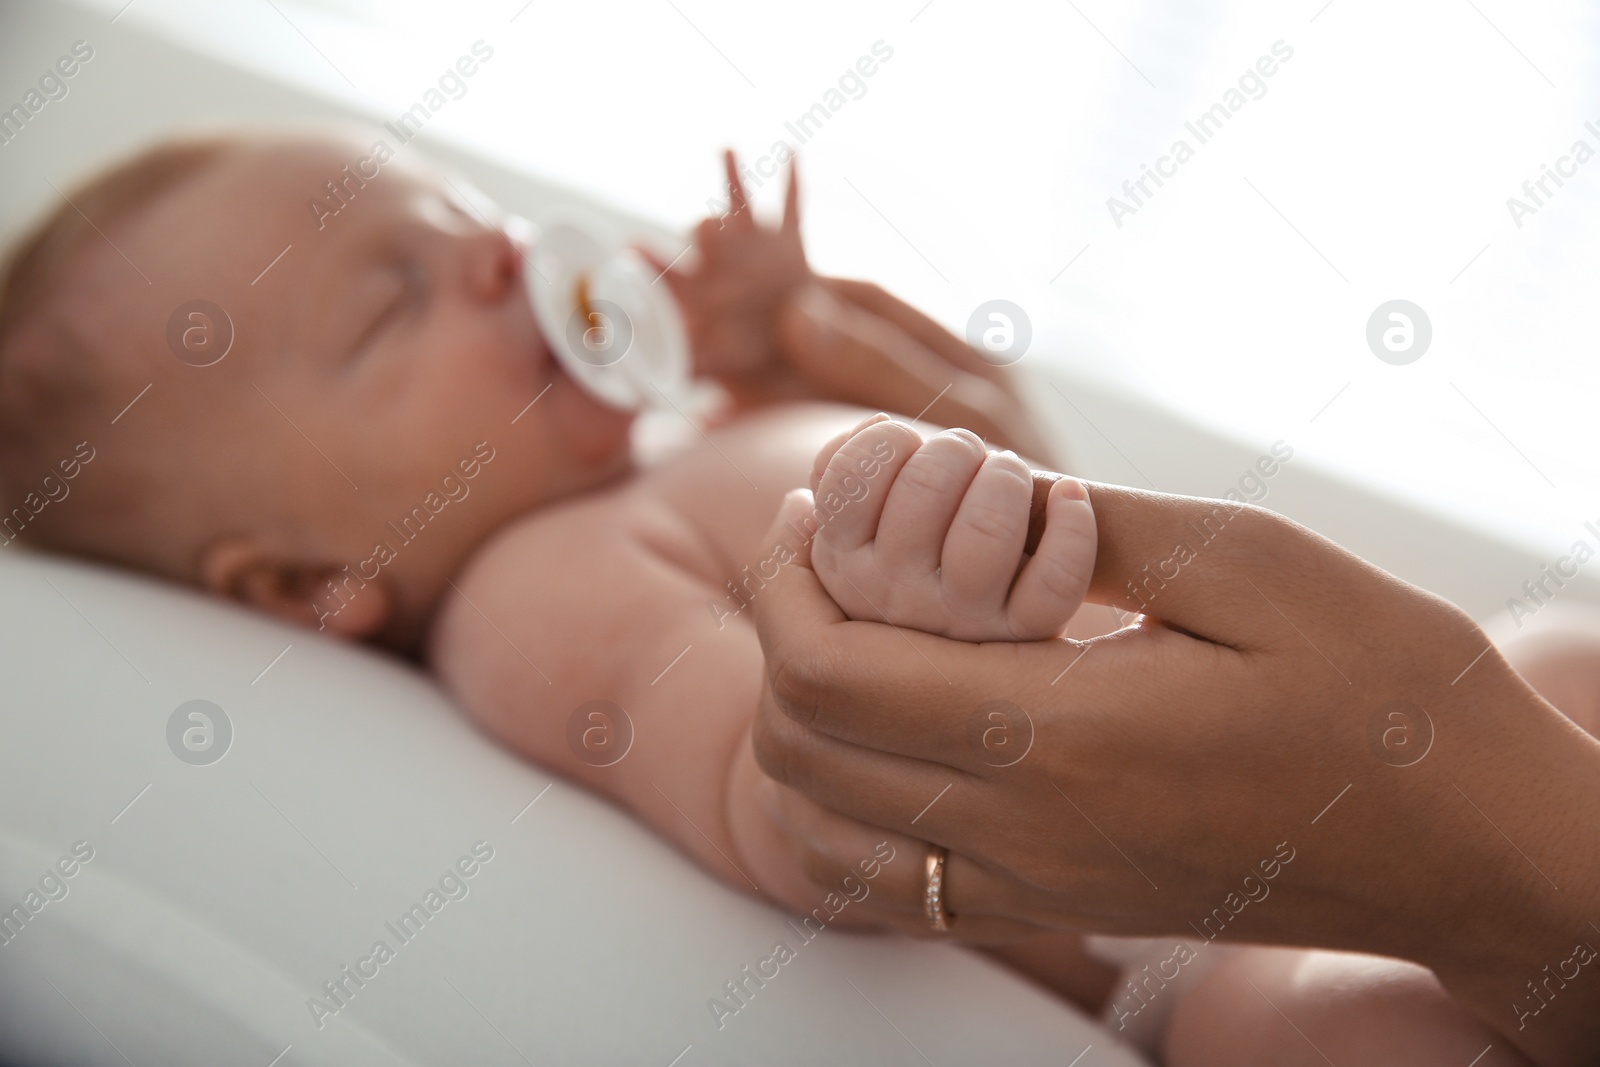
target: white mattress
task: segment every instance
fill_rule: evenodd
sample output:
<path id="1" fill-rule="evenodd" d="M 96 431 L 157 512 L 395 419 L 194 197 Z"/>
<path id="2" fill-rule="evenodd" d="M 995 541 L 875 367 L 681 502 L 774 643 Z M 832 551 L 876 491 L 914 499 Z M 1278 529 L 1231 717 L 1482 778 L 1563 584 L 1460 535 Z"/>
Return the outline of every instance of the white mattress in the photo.
<path id="1" fill-rule="evenodd" d="M 725 887 L 616 809 L 504 753 L 473 730 L 425 677 L 386 658 L 255 617 L 229 605 L 113 571 L 18 552 L 0 548 L 0 737 L 0 908 L 37 909 L 0 943 L 0 1061 L 34 1065 L 399 1065 L 432 1063 L 741 1064 L 1064 1064 L 1085 1050 L 1078 1067 L 1133 1067 L 1140 1062 L 1071 1009 L 979 957 L 948 946 L 827 930 L 803 943 L 782 913 Z M 221 707 L 233 733 L 222 758 L 199 765 L 168 729 L 175 710 L 196 699 Z M 742 979 L 783 941 L 794 953 L 762 986 Z M 744 981 L 744 1002 L 729 998 L 724 983 Z M 55 867 L 76 848 L 89 861 Z M 393 958 L 370 959 L 382 940 Z"/>

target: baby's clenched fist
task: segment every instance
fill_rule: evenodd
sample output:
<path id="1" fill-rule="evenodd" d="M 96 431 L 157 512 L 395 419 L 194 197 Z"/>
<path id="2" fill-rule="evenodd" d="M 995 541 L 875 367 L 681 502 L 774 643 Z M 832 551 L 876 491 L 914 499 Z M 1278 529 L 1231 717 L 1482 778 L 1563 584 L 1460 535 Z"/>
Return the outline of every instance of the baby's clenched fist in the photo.
<path id="1" fill-rule="evenodd" d="M 830 596 L 850 618 L 890 623 L 965 641 L 1026 641 L 1058 637 L 1086 595 L 1095 562 L 1096 524 L 1084 488 L 1072 478 L 1062 478 L 1049 491 L 1044 532 L 1033 554 L 1026 553 L 1033 488 L 1032 471 L 1012 452 L 990 452 L 976 435 L 964 430 L 947 430 L 926 439 L 910 426 L 882 416 L 829 443 L 818 455 L 810 482 L 818 501 L 837 503 L 812 543 L 812 567 Z"/>

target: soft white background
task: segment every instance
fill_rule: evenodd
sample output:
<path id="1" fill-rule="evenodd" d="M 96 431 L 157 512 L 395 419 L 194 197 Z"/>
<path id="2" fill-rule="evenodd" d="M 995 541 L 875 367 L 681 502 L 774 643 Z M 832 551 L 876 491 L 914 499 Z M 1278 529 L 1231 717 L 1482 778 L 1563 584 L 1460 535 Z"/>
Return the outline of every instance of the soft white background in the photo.
<path id="1" fill-rule="evenodd" d="M 1594 448 L 1591 285 L 1600 160 L 1593 161 L 1521 230 L 1504 203 L 1600 116 L 1592 90 L 1597 16 L 1574 0 L 1524 6 L 1506 0 L 1158 3 L 1123 0 L 758 4 L 688 0 L 359 3 L 355 0 L 86 0 L 57 19 L 17 0 L 0 0 L 0 106 L 8 106 L 79 35 L 100 55 L 0 156 L 0 230 L 14 227 L 89 164 L 147 140 L 176 117 L 254 118 L 300 108 L 265 87 L 276 80 L 386 119 L 409 107 L 479 37 L 496 55 L 429 126 L 424 145 L 474 150 L 680 228 L 718 194 L 716 152 L 724 143 L 760 155 L 880 38 L 895 55 L 804 149 L 808 240 L 820 268 L 876 278 L 959 329 L 979 301 L 1002 296 L 1026 307 L 1037 333 L 1030 355 L 1082 406 L 1070 428 L 1101 476 L 1215 495 L 1278 437 L 1297 449 L 1269 500 L 1393 568 L 1489 613 L 1600 513 Z M 383 901 L 415 890 L 481 821 L 525 805 L 527 766 L 490 765 L 429 706 L 396 731 L 392 692 L 356 672 L 330 685 L 312 667 L 339 650 L 297 646 L 238 709 L 242 746 L 219 770 L 254 780 L 182 777 L 152 728 L 198 685 L 225 700 L 290 640 L 256 619 L 236 633 L 214 624 L 217 607 L 105 594 L 70 612 L 54 591 L 20 589 L 52 606 L 7 615 L 15 663 L 51 665 L 62 648 L 98 649 L 107 669 L 19 673 L 12 701 L 22 714 L 3 805 L 30 839 L 53 841 L 151 791 L 117 827 L 98 830 L 104 864 L 311 982 L 369 920 L 360 898 L 321 899 L 330 872 L 258 800 L 272 794 L 294 813 L 325 812 L 315 836 L 368 870 L 392 872 Z M 739 941 L 726 952 L 680 919 L 697 890 L 644 841 L 637 850 L 651 877 L 611 876 L 634 846 L 604 849 L 557 789 L 519 829 L 540 848 L 557 833 L 586 864 L 537 850 L 503 861 L 584 874 L 568 885 L 624 944 L 650 944 L 656 966 L 700 948 L 692 981 L 670 984 L 635 966 L 612 969 L 600 998 L 564 969 L 537 966 L 588 926 L 514 895 L 500 912 L 485 881 L 453 942 L 422 949 L 439 968 L 359 1002 L 371 1023 L 426 1053 L 461 1033 L 509 1058 L 482 1023 L 493 1015 L 520 1041 L 592 1042 L 588 1011 L 629 1011 L 604 1037 L 672 1056 L 700 998 L 768 927 L 712 899 L 702 908 Z M 1120 230 L 1104 203 L 1281 38 L 1296 54 L 1210 144 Z M 1420 303 L 1433 318 L 1435 345 L 1416 365 L 1391 368 L 1366 350 L 1363 326 L 1375 305 L 1398 296 Z M 80 1008 L 135 1054 L 171 1043 L 106 970 L 105 994 Z M 435 989 L 433 974 L 478 972 L 466 945 L 513 946 L 502 961 L 552 988 L 529 998 L 513 983 Z M 16 1019 L 58 1014 L 58 1029 L 111 1056 L 30 970 L 14 967 Z M 126 900 L 84 883 L 61 915 L 135 939 Z M 882 1029 L 880 1016 L 811 976 L 832 1040 Z M 472 762 L 473 790 L 411 789 L 385 808 L 383 788 L 436 772 Z M 161 685 L 130 700 L 102 638 L 124 642 Z M 239 826 L 259 826 L 245 862 L 192 856 Z M 793 1048 L 817 1016 L 779 1016 L 765 1047 Z M 220 62 L 211 72 L 135 37 L 151 31 Z M 1520 541 L 1521 554 L 1493 550 L 1469 525 Z M 375 736 L 384 760 L 356 767 L 348 757 Z M 199 988 L 220 998 L 244 988 L 207 972 Z M 262 1026 L 263 1064 L 290 1037 Z M 98 965 L 88 954 L 57 953 L 81 966 L 87 987 Z M 1234 448 L 1205 450 L 1185 420 Z M 693 1061 L 743 1050 L 706 1040 Z M 14 881 L 55 853 L 8 865 Z M 904 1020 L 917 1004 L 884 1000 L 886 1014 Z M 1402 501 L 1461 521 L 1426 522 Z M 943 1042 L 974 1039 L 944 1018 Z M 640 1002 L 663 989 L 690 1002 Z M 419 771 L 394 758 L 408 744 Z M 1121 403 L 1112 384 L 1148 402 Z M 231 77 L 240 64 L 269 78 Z M 114 711 L 102 725 L 79 710 Z"/>
<path id="2" fill-rule="evenodd" d="M 1506 0 L 1133 2 L 1129 0 L 748 4 L 722 0 L 448 3 L 360 0 L 91 0 L 109 48 L 121 24 L 137 25 L 387 118 L 404 111 L 479 37 L 496 55 L 430 124 L 424 142 L 465 145 L 676 226 L 692 223 L 719 192 L 718 148 L 760 156 L 879 39 L 895 54 L 803 149 L 808 243 L 821 269 L 874 278 L 960 330 L 980 301 L 1003 296 L 1027 309 L 1036 338 L 1026 359 L 1117 382 L 1258 452 L 1282 437 L 1307 466 L 1519 542 L 1532 558 L 1552 559 L 1600 515 L 1593 407 L 1597 390 L 1592 314 L 1600 160 L 1592 161 L 1519 230 L 1505 201 L 1562 154 L 1600 112 L 1593 88 L 1598 15 L 1577 0 L 1523 6 Z M 1138 214 L 1115 226 L 1105 204 L 1280 39 L 1295 56 Z M 1433 346 L 1415 365 L 1390 367 L 1366 349 L 1364 324 L 1376 305 L 1399 296 L 1422 305 L 1433 321 Z M 1120 480 L 1171 487 L 1152 464 L 1148 429 L 1095 422 Z M 764 208 L 776 206 L 780 181 L 758 191 Z"/>

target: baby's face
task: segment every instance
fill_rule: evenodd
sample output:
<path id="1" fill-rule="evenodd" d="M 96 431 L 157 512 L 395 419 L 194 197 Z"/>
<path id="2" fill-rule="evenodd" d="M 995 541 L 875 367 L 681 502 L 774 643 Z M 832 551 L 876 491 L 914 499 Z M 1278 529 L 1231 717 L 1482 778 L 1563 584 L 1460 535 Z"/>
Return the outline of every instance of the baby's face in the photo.
<path id="1" fill-rule="evenodd" d="M 236 152 L 135 219 L 114 235 L 120 254 L 100 256 L 94 299 L 135 315 L 101 314 L 91 329 L 102 351 L 128 350 L 126 322 L 141 322 L 152 335 L 186 302 L 203 298 L 221 307 L 232 322 L 234 345 L 220 363 L 196 368 L 162 344 L 123 366 L 130 389 L 153 380 L 153 388 L 116 427 L 126 444 L 185 467 L 184 477 L 213 479 L 224 503 L 201 515 L 173 517 L 257 538 L 274 552 L 352 568 L 386 540 L 397 557 L 385 571 L 426 586 L 440 585 L 484 536 L 519 513 L 615 480 L 627 470 L 630 416 L 590 399 L 560 369 L 541 339 L 525 292 L 522 257 L 483 203 L 469 204 L 451 181 L 404 148 L 373 175 L 370 140 L 285 141 Z M 395 529 L 431 496 L 451 500 L 411 543 Z M 342 187 L 343 207 L 327 190 L 329 180 Z"/>

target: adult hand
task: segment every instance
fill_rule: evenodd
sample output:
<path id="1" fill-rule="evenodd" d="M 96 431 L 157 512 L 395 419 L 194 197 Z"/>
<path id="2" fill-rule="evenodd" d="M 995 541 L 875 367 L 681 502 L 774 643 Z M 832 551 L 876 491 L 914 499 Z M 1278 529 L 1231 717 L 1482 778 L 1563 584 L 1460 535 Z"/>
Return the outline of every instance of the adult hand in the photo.
<path id="1" fill-rule="evenodd" d="M 961 337 L 873 283 L 849 279 L 822 278 L 796 291 L 780 309 L 777 324 L 779 343 L 790 365 L 820 394 L 840 401 L 921 418 L 938 425 L 970 429 L 991 444 L 1012 449 L 1046 463 L 1062 462 L 1050 435 L 1040 430 L 1035 409 L 1024 399 L 1025 384 L 1016 367 L 992 365 Z"/>
<path id="2" fill-rule="evenodd" d="M 802 239 L 797 162 L 790 161 L 782 215 L 775 227 L 757 220 L 732 150 L 723 153 L 729 205 L 723 214 L 702 220 L 694 230 L 692 258 L 670 263 L 646 247 L 637 248 L 654 266 L 682 310 L 690 336 L 696 374 L 718 380 L 740 408 L 786 399 L 821 398 L 925 418 L 941 425 L 967 427 L 986 439 L 1045 462 L 1059 462 L 1047 434 L 1040 433 L 1014 368 L 990 364 L 967 342 L 872 282 L 818 276 L 808 265 Z"/>
<path id="3" fill-rule="evenodd" d="M 1568 983 L 1523 1030 L 1530 983 L 1568 963 L 1600 917 L 1600 746 L 1536 696 L 1460 610 L 1375 568 L 1308 530 L 1258 508 L 1091 484 L 1100 548 L 1090 599 L 1145 614 L 1137 625 L 1096 640 L 974 645 L 844 618 L 800 554 L 754 602 L 770 683 L 753 738 L 760 763 L 778 781 L 773 812 L 797 837 L 819 882 L 835 882 L 887 829 L 913 857 L 927 841 L 950 849 L 944 893 L 957 927 L 1021 923 L 1123 934 L 1175 934 L 1376 952 L 1430 965 L 1459 999 L 1541 1063 L 1590 1062 L 1600 1044 L 1600 972 Z M 904 929 L 921 924 L 922 866 L 892 864 L 873 900 Z M 805 513 L 806 492 L 787 497 L 772 536 Z M 1012 734 L 1003 753 L 990 743 L 997 711 Z"/>

